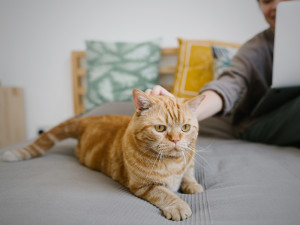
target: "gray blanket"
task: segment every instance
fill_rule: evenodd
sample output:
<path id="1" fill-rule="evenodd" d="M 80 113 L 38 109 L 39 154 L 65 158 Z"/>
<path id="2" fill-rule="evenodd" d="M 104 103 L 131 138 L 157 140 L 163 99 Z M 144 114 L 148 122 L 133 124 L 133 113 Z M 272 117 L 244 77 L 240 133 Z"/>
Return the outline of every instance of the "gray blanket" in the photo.
<path id="1" fill-rule="evenodd" d="M 239 225 L 300 225 L 300 149 L 289 147 L 279 147 L 246 142 L 230 139 L 223 139 L 199 136 L 197 145 L 196 168 L 196 179 L 206 188 L 203 193 L 192 195 L 177 193 L 181 198 L 189 203 L 194 214 L 186 220 L 179 222 L 169 221 L 162 216 L 159 209 L 147 202 L 132 195 L 126 188 L 100 172 L 91 170 L 79 164 L 73 153 L 76 144 L 76 140 L 66 140 L 56 145 L 48 154 L 43 157 L 15 163 L 0 162 L 0 225 L 43 225 L 110 224 L 146 225 L 155 224 Z M 90 112 L 90 114 L 116 113 L 131 114 L 131 105 L 125 106 L 121 104 L 117 108 L 115 104 L 103 107 L 97 112 Z M 9 149 L 23 146 L 29 142 L 0 149 L 0 154 Z"/>

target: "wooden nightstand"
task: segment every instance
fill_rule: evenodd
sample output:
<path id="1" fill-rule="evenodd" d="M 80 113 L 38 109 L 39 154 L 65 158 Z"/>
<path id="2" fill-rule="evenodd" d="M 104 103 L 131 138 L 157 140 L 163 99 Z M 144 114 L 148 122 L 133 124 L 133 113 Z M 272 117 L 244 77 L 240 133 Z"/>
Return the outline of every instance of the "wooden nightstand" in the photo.
<path id="1" fill-rule="evenodd" d="M 10 87 L 4 87 L 0 86 L 0 147 L 2 147 L 17 143 L 18 142 L 26 140 L 25 118 L 24 103 L 24 99 L 23 92 L 22 88 Z"/>

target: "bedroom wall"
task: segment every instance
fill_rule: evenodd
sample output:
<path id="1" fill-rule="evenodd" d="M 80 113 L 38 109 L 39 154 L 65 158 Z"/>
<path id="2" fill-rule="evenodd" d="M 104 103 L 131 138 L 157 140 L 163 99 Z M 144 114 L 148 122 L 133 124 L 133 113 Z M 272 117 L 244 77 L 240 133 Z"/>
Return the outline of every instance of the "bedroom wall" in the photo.
<path id="1" fill-rule="evenodd" d="M 48 128 L 72 116 L 73 111 L 70 54 L 72 50 L 81 50 L 85 48 L 84 41 L 88 39 L 115 41 L 142 41 L 159 37 L 163 38 L 162 47 L 169 47 L 177 46 L 176 37 L 199 39 L 210 39 L 233 42 L 242 43 L 260 31 L 266 28 L 267 26 L 259 10 L 256 0 L 151 0 L 146 1 L 136 0 L 40 0 L 0 0 L 0 82 L 5 86 L 16 86 L 23 87 L 25 94 L 27 137 L 32 138 L 36 136 L 38 128 Z"/>

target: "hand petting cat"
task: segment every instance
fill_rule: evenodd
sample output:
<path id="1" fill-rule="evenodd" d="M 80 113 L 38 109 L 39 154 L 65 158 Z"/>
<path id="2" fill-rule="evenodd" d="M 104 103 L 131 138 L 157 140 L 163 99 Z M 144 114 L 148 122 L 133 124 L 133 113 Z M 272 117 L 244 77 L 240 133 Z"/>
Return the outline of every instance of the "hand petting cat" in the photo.
<path id="1" fill-rule="evenodd" d="M 148 95 L 152 94 L 156 95 L 160 95 L 172 97 L 176 97 L 168 91 L 166 89 L 159 85 L 157 85 L 152 88 L 154 89 L 148 89 L 144 92 Z"/>

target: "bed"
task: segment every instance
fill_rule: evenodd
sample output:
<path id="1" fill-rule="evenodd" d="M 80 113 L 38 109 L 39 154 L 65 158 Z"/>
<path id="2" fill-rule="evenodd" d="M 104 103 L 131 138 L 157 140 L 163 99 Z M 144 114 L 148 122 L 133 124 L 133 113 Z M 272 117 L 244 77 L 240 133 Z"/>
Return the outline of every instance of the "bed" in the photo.
<path id="1" fill-rule="evenodd" d="M 103 174 L 89 169 L 79 164 L 73 153 L 76 145 L 76 140 L 66 140 L 59 143 L 46 155 L 36 159 L 13 163 L 0 161 L 0 225 L 45 225 L 106 224 L 115 225 L 119 224 L 138 225 L 163 224 L 226 225 L 300 225 L 300 149 L 292 147 L 281 147 L 235 140 L 230 133 L 231 129 L 229 123 L 224 119 L 215 117 L 200 124 L 200 134 L 197 141 L 196 172 L 196 178 L 204 187 L 204 193 L 192 195 L 179 193 L 175 193 L 190 205 L 193 213 L 191 217 L 183 221 L 177 222 L 170 221 L 164 218 L 159 209 L 149 203 L 134 196 L 124 187 Z M 85 92 L 82 83 L 86 74 L 84 68 L 81 68 L 81 61 L 85 56 L 85 52 L 77 51 L 72 53 L 73 78 L 74 90 L 74 111 L 77 116 L 112 114 L 119 114 L 130 115 L 134 112 L 133 102 L 114 102 L 104 104 L 86 113 L 84 108 L 82 99 Z M 160 73 L 168 78 L 162 78 L 161 83 L 169 89 L 168 82 L 172 82 L 173 77 L 169 75 L 175 72 L 176 66 L 168 64 L 175 61 L 178 48 L 162 49 L 163 56 L 167 60 L 160 65 Z M 23 146 L 31 142 L 31 140 L 0 149 L 0 155 L 7 150 Z"/>

